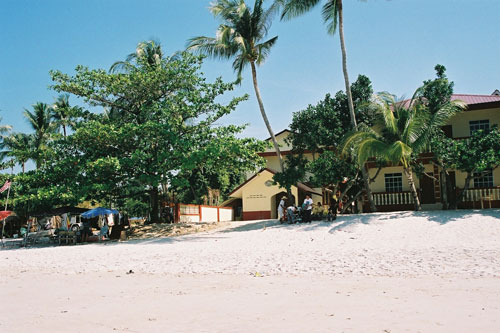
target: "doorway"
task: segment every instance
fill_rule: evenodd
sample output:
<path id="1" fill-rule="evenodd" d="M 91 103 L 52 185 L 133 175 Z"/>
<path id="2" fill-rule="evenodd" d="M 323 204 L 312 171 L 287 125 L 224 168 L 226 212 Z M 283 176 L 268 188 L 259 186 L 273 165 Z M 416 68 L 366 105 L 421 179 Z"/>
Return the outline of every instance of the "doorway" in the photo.
<path id="1" fill-rule="evenodd" d="M 420 180 L 421 199 L 421 203 L 424 204 L 432 204 L 436 203 L 434 188 L 434 179 L 424 175 Z M 426 174 L 429 175 L 431 174 Z"/>

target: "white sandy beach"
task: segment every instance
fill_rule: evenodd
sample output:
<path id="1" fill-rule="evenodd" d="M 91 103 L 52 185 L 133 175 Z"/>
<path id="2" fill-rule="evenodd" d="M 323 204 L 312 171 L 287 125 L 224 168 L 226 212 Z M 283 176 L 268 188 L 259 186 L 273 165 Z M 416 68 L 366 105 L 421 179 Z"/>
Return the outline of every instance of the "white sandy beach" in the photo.
<path id="1" fill-rule="evenodd" d="M 334 223 L 314 222 L 309 225 L 281 225 L 273 220 L 263 231 L 263 221 L 235 222 L 220 230 L 186 236 L 116 243 L 6 250 L 0 251 L 1 288 L 2 292 L 0 332 L 48 331 L 103 332 L 113 331 L 134 332 L 199 331 L 268 332 L 500 332 L 500 210 L 479 211 L 449 211 L 382 213 L 339 217 Z"/>

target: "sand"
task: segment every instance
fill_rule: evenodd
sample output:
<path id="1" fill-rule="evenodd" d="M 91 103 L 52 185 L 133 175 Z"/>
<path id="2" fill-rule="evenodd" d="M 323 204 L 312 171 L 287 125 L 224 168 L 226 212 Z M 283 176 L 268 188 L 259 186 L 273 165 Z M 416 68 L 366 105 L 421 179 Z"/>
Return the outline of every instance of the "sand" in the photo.
<path id="1" fill-rule="evenodd" d="M 264 221 L 233 222 L 216 230 L 184 236 L 101 244 L 5 250 L 0 252 L 0 270 L 3 276 L 0 282 L 2 314 L 0 332 L 48 331 L 103 332 L 115 331 L 130 332 L 221 332 L 284 332 L 500 332 L 500 210 L 475 211 L 382 213 L 361 215 L 341 216 L 335 223 L 315 222 L 309 225 L 281 225 L 275 221 L 266 221 L 267 229 L 263 230 Z"/>

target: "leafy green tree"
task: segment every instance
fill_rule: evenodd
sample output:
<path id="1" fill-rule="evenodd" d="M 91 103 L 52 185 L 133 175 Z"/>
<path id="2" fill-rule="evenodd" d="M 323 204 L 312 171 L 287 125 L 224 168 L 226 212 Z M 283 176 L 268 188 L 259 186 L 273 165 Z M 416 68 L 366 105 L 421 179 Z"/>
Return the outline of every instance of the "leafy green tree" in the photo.
<path id="1" fill-rule="evenodd" d="M 453 155 L 452 151 L 455 149 L 455 141 L 445 136 L 441 128 L 435 128 L 434 132 L 431 136 L 430 149 L 434 154 L 434 163 L 440 167 L 440 175 L 441 193 L 443 209 L 448 209 L 452 198 L 448 198 L 448 193 L 451 193 L 451 184 L 449 178 L 448 170 L 452 167 Z M 453 92 L 454 83 L 449 81 L 445 73 L 446 69 L 443 65 L 435 65 L 436 74 L 436 78 L 432 80 L 425 80 L 421 90 L 422 101 L 427 108 L 430 114 L 434 114 L 441 108 L 450 103 Z"/>
<path id="2" fill-rule="evenodd" d="M 452 162 L 454 168 L 467 174 L 464 187 L 458 195 L 456 202 L 452 203 L 451 208 L 456 209 L 458 204 L 463 200 L 465 194 L 470 187 L 471 181 L 475 178 L 482 178 L 488 173 L 497 168 L 500 164 L 500 132 L 496 126 L 488 131 L 481 130 L 475 131 L 471 137 L 467 139 L 455 141 L 455 145 L 451 146 L 454 148 L 451 155 Z"/>
<path id="3" fill-rule="evenodd" d="M 278 9 L 278 5 L 273 5 L 266 9 L 263 8 L 263 0 L 255 0 L 253 8 L 247 6 L 244 0 L 215 0 L 209 10 L 222 21 L 218 29 L 215 37 L 209 37 L 203 36 L 190 39 L 188 43 L 188 49 L 219 59 L 234 59 L 232 66 L 237 73 L 239 82 L 243 70 L 250 64 L 254 88 L 262 117 L 272 140 L 280 165 L 280 171 L 284 171 L 283 161 L 280 150 L 266 113 L 258 84 L 256 66 L 263 64 L 277 40 L 277 36 L 264 40 L 268 33 L 274 15 Z"/>
<path id="4" fill-rule="evenodd" d="M 39 102 L 33 105 L 33 111 L 26 110 L 25 108 L 24 115 L 34 131 L 33 135 L 34 149 L 34 158 L 37 168 L 41 167 L 44 156 L 47 152 L 47 145 L 57 131 L 57 123 L 53 122 L 52 108 L 47 104 Z"/>
<path id="5" fill-rule="evenodd" d="M 418 97 L 418 91 L 410 101 L 396 102 L 393 96 L 386 94 L 379 94 L 377 108 L 380 117 L 372 128 L 365 128 L 360 131 L 352 133 L 345 141 L 343 152 L 347 151 L 352 147 L 358 157 L 358 161 L 362 166 L 369 157 L 377 157 L 396 164 L 401 163 L 412 193 L 415 205 L 415 210 L 420 210 L 420 202 L 413 178 L 412 161 L 412 156 L 416 156 L 427 148 L 434 129 L 444 125 L 454 115 L 461 111 L 465 106 L 461 101 L 454 101 L 442 107 L 432 115 Z"/>
<path id="6" fill-rule="evenodd" d="M 107 109 L 114 108 L 116 116 L 111 117 L 107 114 L 93 114 L 85 121 L 78 125 L 75 132 L 60 142 L 59 148 L 62 152 L 53 156 L 53 164 L 46 169 L 56 170 L 58 165 L 73 165 L 72 176 L 87 199 L 109 202 L 116 202 L 124 198 L 139 198 L 146 192 L 150 200 L 151 220 L 157 222 L 159 207 L 159 189 L 176 181 L 179 174 L 183 174 L 201 165 L 210 165 L 230 163 L 223 158 L 238 156 L 235 163 L 245 163 L 259 159 L 256 153 L 262 147 L 262 143 L 253 139 L 239 139 L 235 137 L 245 126 L 216 126 L 217 121 L 234 110 L 247 96 L 233 98 L 227 105 L 216 102 L 217 97 L 233 88 L 233 84 L 224 83 L 220 78 L 213 83 L 207 83 L 200 73 L 202 58 L 184 52 L 175 59 L 164 57 L 158 66 L 152 66 L 139 62 L 124 73 L 108 73 L 103 70 L 91 70 L 82 66 L 76 67 L 76 74 L 72 76 L 56 71 L 51 72 L 55 91 L 72 93 L 83 98 L 86 103 Z M 232 154 L 221 155 L 226 150 Z"/>
<path id="7" fill-rule="evenodd" d="M 305 180 L 307 175 L 308 165 L 308 160 L 304 156 L 300 154 L 295 155 L 291 154 L 293 155 L 288 155 L 285 161 L 285 168 L 283 172 L 277 172 L 273 177 L 274 182 L 287 190 L 287 193 L 291 193 L 292 186 L 297 186 L 297 183 Z"/>
<path id="8" fill-rule="evenodd" d="M 348 106 L 351 123 L 353 128 L 357 131 L 358 123 L 356 117 L 355 110 L 348 73 L 347 64 L 347 55 L 344 36 L 343 11 L 343 0 L 325 0 L 322 9 L 323 20 L 327 25 L 327 30 L 329 34 L 334 35 L 339 28 L 340 44 L 342 56 L 342 65 Z M 282 19 L 291 19 L 304 14 L 310 11 L 323 1 L 319 0 L 275 0 L 275 4 L 282 7 Z M 376 209 L 369 185 L 369 179 L 368 174 L 365 168 L 361 168 L 364 185 L 370 206 L 371 211 L 376 211 Z"/>
<path id="9" fill-rule="evenodd" d="M 353 199 L 363 187 L 359 188 L 361 173 L 357 164 L 353 163 L 352 159 L 341 156 L 339 152 L 344 136 L 352 130 L 351 123 L 348 116 L 349 112 L 346 94 L 342 91 L 338 91 L 333 98 L 328 93 L 323 100 L 314 105 L 310 105 L 304 110 L 294 113 L 290 128 L 292 132 L 288 138 L 293 148 L 294 153 L 300 156 L 308 152 L 312 152 L 313 161 L 302 164 L 300 159 L 287 157 L 284 175 L 277 173 L 273 179 L 283 186 L 295 184 L 300 181 L 307 181 L 315 186 L 329 188 L 336 192 L 336 189 L 342 187 L 342 196 L 347 194 Z M 361 74 L 351 87 L 353 94 L 357 116 L 364 126 L 371 126 L 375 118 L 374 112 L 368 105 L 373 92 L 370 79 Z"/>

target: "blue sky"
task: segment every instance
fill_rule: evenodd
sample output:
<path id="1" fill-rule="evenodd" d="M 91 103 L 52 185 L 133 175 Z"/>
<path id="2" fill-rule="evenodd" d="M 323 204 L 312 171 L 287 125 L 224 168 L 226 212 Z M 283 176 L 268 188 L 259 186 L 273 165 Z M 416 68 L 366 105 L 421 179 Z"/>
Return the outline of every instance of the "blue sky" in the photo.
<path id="1" fill-rule="evenodd" d="M 160 41 L 166 54 L 183 49 L 188 38 L 200 35 L 214 36 L 218 21 L 208 12 L 209 0 L 0 0 L 0 114 L 3 118 L 3 124 L 12 124 L 16 131 L 30 131 L 22 115 L 23 110 L 38 101 L 50 103 L 59 95 L 47 87 L 52 83 L 48 73 L 52 68 L 71 74 L 77 64 L 107 69 L 113 62 L 123 59 L 134 50 L 138 42 L 154 38 Z M 372 80 L 375 91 L 388 91 L 399 96 L 410 96 L 423 80 L 434 77 L 433 67 L 438 63 L 446 65 L 448 75 L 455 83 L 455 93 L 490 94 L 500 87 L 500 0 L 370 0 L 366 1 L 344 0 L 345 30 L 350 77 L 353 82 L 358 74 L 365 74 Z M 328 92 L 333 93 L 344 88 L 338 35 L 328 36 L 321 20 L 319 7 L 314 11 L 290 22 L 281 22 L 276 19 L 268 37 L 280 36 L 266 63 L 258 71 L 262 95 L 273 129 L 277 132 L 287 127 L 294 112 L 316 103 Z M 249 72 L 245 72 L 243 84 L 231 94 L 237 95 L 250 94 L 249 101 L 242 103 L 233 114 L 224 119 L 222 123 L 251 124 L 243 135 L 268 138 L 254 95 Z M 206 60 L 203 70 L 209 80 L 221 75 L 227 81 L 235 79 L 229 62 Z M 80 102 L 75 98 L 71 98 L 73 105 Z"/>

